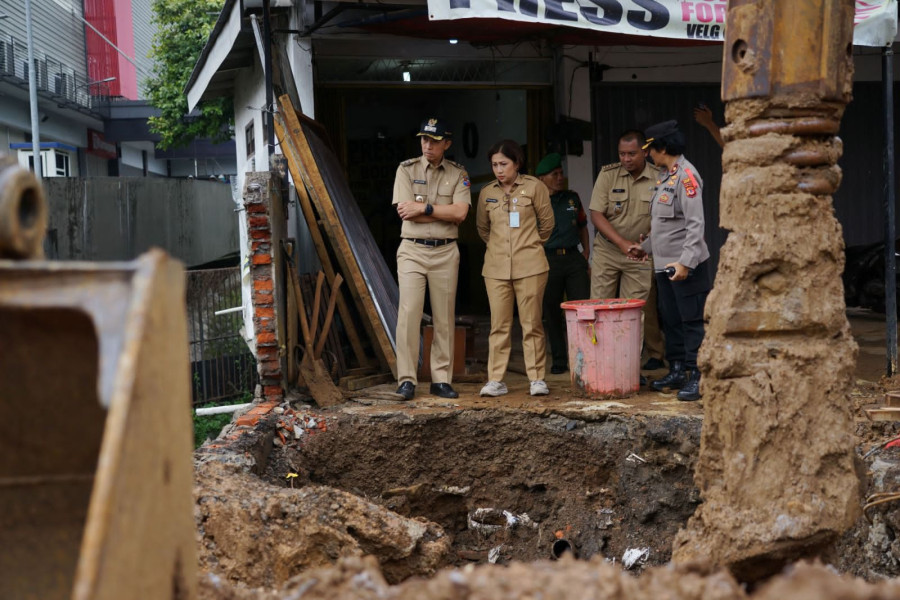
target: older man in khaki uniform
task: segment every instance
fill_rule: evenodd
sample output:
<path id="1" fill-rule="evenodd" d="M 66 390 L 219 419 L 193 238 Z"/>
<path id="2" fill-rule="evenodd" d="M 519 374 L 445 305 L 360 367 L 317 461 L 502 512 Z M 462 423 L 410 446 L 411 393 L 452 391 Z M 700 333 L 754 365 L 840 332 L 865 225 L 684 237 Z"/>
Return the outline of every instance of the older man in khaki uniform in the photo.
<path id="1" fill-rule="evenodd" d="M 653 276 L 652 263 L 631 261 L 627 255 L 630 245 L 640 241 L 650 230 L 650 201 L 659 171 L 646 161 L 647 151 L 642 148 L 645 142 L 643 132 L 630 129 L 621 135 L 618 142 L 618 154 L 620 161 L 602 168 L 593 188 L 590 205 L 591 219 L 597 232 L 593 246 L 591 278 L 591 298 L 633 298 L 647 300 L 650 295 Z M 656 359 L 662 367 L 663 350 L 655 304 L 649 302 L 645 305 L 644 316 L 647 351 L 651 360 Z"/>
<path id="2" fill-rule="evenodd" d="M 397 393 L 407 400 L 411 400 L 415 394 L 425 288 L 429 288 L 434 331 L 431 353 L 431 394 L 446 398 L 459 397 L 451 386 L 453 366 L 453 334 L 459 261 L 458 226 L 466 217 L 471 203 L 470 184 L 467 173 L 461 165 L 444 158 L 444 154 L 451 144 L 451 132 L 442 120 L 431 118 L 423 121 L 418 134 L 423 156 L 405 161 L 397 169 L 393 193 L 393 204 L 402 220 L 401 242 L 397 252 L 398 283 L 400 292 L 396 338 L 398 388 Z"/>

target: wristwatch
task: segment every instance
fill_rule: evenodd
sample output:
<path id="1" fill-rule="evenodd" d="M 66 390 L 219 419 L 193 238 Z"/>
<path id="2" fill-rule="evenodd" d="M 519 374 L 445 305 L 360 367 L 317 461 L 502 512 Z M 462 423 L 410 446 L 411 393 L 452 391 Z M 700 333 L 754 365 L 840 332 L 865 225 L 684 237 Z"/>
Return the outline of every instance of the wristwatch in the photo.
<path id="1" fill-rule="evenodd" d="M 424 212 L 425 216 L 431 216 L 433 212 L 433 205 L 429 203 L 425 205 L 425 210 Z"/>

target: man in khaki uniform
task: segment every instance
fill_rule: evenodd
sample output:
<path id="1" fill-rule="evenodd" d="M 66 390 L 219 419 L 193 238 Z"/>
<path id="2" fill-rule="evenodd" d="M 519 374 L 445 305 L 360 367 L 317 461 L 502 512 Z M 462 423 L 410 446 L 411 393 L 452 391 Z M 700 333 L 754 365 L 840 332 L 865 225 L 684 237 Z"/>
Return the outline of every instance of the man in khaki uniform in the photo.
<path id="1" fill-rule="evenodd" d="M 418 134 L 421 144 L 422 156 L 402 162 L 396 172 L 392 202 L 403 221 L 401 232 L 402 239 L 397 252 L 398 283 L 400 291 L 396 337 L 397 371 L 399 386 L 396 393 L 410 401 L 415 394 L 425 288 L 429 288 L 434 330 L 431 352 L 431 394 L 446 398 L 458 398 L 458 393 L 451 388 L 456 295 L 459 261 L 458 226 L 466 217 L 471 203 L 470 184 L 467 173 L 461 165 L 444 158 L 444 154 L 451 144 L 451 132 L 444 121 L 434 118 L 423 120 Z"/>
<path id="2" fill-rule="evenodd" d="M 590 205 L 591 219 L 597 231 L 593 246 L 591 278 L 591 298 L 634 298 L 647 301 L 650 295 L 653 276 L 652 263 L 631 261 L 627 255 L 630 246 L 648 234 L 650 229 L 650 201 L 659 171 L 646 161 L 647 151 L 642 148 L 645 142 L 644 133 L 631 129 L 621 135 L 618 142 L 618 153 L 620 161 L 602 168 L 593 188 Z M 648 302 L 644 308 L 645 341 L 650 360 L 656 359 L 662 367 L 663 349 L 655 303 Z"/>

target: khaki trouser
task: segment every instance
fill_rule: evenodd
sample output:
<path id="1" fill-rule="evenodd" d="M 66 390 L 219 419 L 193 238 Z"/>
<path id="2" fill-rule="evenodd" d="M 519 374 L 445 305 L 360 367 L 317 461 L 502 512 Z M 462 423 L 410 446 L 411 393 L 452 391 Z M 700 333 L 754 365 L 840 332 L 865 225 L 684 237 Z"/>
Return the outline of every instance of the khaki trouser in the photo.
<path id="1" fill-rule="evenodd" d="M 653 264 L 651 259 L 643 262 L 629 260 L 616 245 L 608 241 L 600 235 L 595 235 L 592 256 L 591 285 L 591 299 L 623 298 L 648 300 L 653 279 Z M 642 326 L 641 335 L 643 344 L 647 317 L 646 303 L 642 315 Z M 654 319 L 658 333 L 659 327 L 658 320 Z"/>
<path id="2" fill-rule="evenodd" d="M 530 381 L 543 380 L 545 376 L 546 362 L 546 343 L 542 320 L 542 303 L 548 276 L 547 272 L 540 274 L 513 280 L 505 280 L 484 278 L 491 311 L 491 328 L 489 339 L 488 380 L 503 381 L 508 365 L 511 349 L 511 333 L 515 303 L 518 307 L 519 317 L 523 335 L 523 350 L 527 376 Z"/>
<path id="3" fill-rule="evenodd" d="M 647 300 L 650 290 L 653 273 L 653 266 L 651 261 L 641 262 L 629 260 L 613 243 L 609 242 L 600 235 L 596 235 L 593 246 L 591 272 L 591 299 L 624 298 Z"/>
<path id="4" fill-rule="evenodd" d="M 455 308 L 459 260 L 459 249 L 456 242 L 437 247 L 429 247 L 403 239 L 397 252 L 398 283 L 400 291 L 396 336 L 397 376 L 400 383 L 407 381 L 417 384 L 417 371 L 421 334 L 421 324 L 426 283 L 429 291 L 434 330 L 434 336 L 430 354 L 431 379 L 435 383 L 451 383 L 453 371 Z"/>

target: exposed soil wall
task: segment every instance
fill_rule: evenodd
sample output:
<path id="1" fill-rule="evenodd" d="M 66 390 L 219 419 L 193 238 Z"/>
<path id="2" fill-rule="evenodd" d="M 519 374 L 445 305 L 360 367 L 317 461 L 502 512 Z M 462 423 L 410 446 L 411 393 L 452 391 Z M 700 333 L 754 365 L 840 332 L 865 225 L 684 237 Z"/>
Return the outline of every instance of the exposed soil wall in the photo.
<path id="1" fill-rule="evenodd" d="M 328 434 L 309 439 L 296 454 L 286 453 L 286 457 L 309 481 L 352 491 L 409 517 L 424 517 L 439 523 L 453 540 L 455 552 L 450 557 L 455 564 L 486 559 L 491 549 L 500 547 L 498 561 L 547 559 L 553 542 L 559 534 L 573 542 L 583 558 L 598 554 L 620 558 L 628 548 L 649 548 L 648 564 L 663 564 L 670 559 L 669 541 L 693 511 L 698 498 L 690 477 L 699 442 L 700 422 L 695 417 L 624 417 L 599 415 L 590 421 L 516 411 L 484 410 L 408 416 L 400 414 L 380 420 L 345 418 L 329 424 Z M 526 517 L 511 527 L 474 527 L 470 521 L 476 509 L 497 509 L 480 520 L 491 526 L 503 511 Z M 273 481 L 282 477 L 277 461 L 267 473 Z"/>

